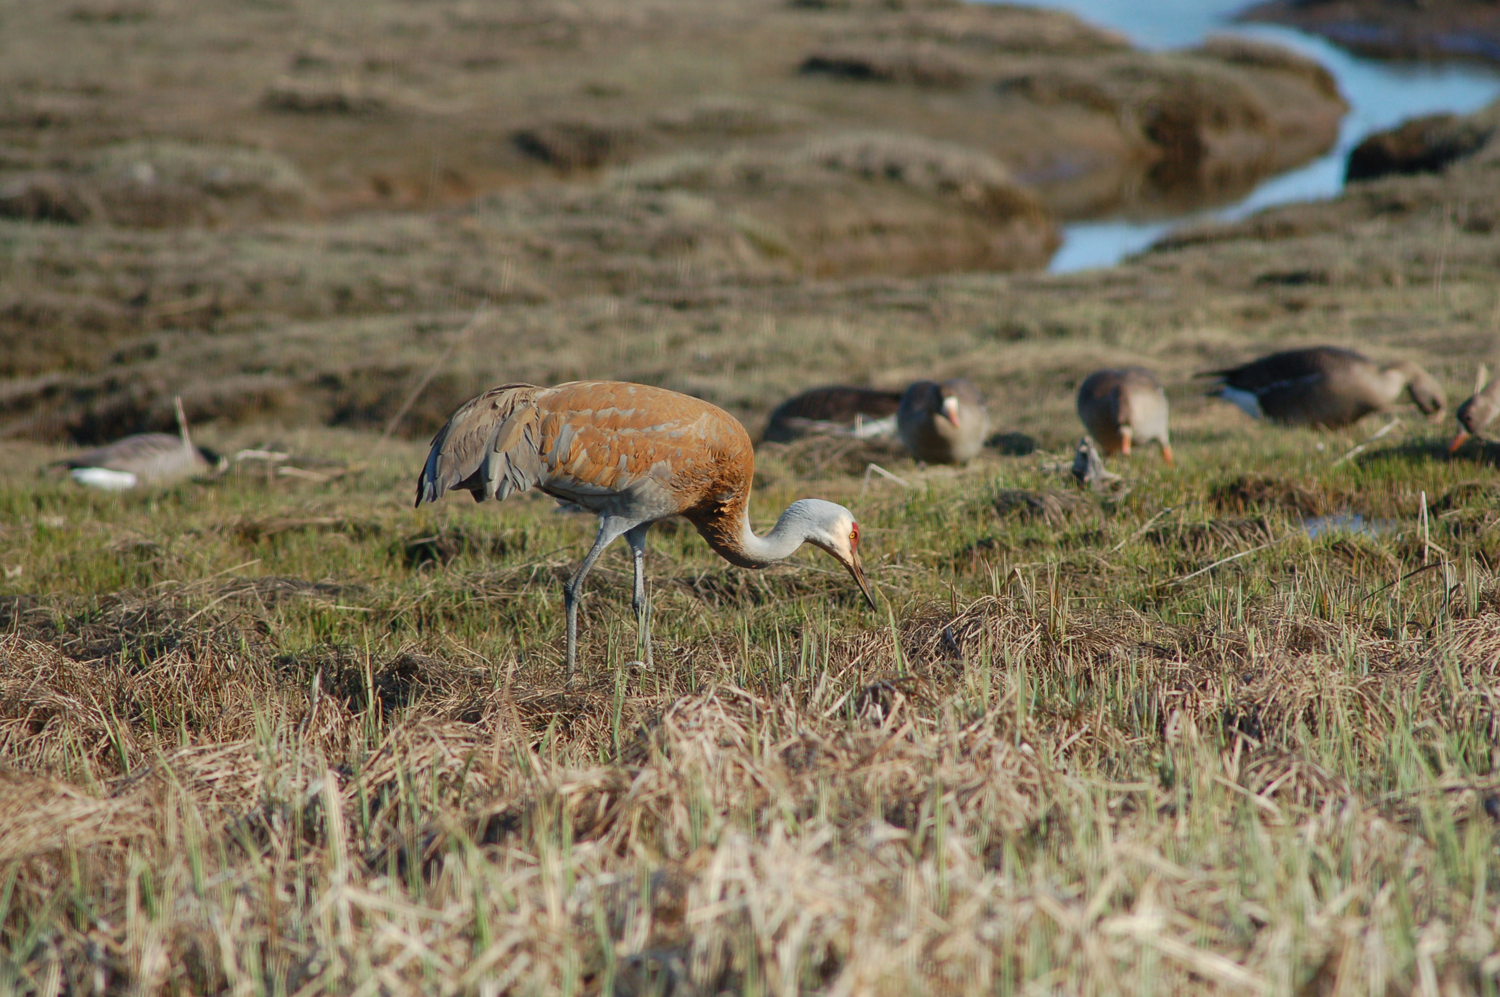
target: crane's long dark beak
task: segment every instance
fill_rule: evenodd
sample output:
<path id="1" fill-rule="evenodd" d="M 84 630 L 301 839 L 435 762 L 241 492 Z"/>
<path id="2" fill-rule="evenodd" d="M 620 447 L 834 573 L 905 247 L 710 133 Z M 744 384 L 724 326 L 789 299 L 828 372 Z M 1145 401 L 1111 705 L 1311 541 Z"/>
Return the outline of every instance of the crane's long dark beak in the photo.
<path id="1" fill-rule="evenodd" d="M 860 588 L 869 605 L 873 609 L 878 608 L 870 586 L 865 576 L 859 556 L 857 551 L 852 551 L 852 559 L 844 564 Z"/>

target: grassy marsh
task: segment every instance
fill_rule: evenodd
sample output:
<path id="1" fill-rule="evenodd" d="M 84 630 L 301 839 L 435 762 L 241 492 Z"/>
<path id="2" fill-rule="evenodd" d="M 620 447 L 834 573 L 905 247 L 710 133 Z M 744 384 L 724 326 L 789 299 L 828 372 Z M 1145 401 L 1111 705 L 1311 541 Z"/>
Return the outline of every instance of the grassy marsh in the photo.
<path id="1" fill-rule="evenodd" d="M 637 665 L 626 556 L 613 550 L 589 582 L 580 687 L 561 683 L 559 585 L 592 535 L 592 521 L 534 500 L 406 508 L 416 448 L 341 435 L 354 470 L 326 485 L 240 475 L 149 496 L 100 496 L 44 479 L 12 481 L 0 495 L 5 583 L 0 732 L 5 784 L 0 853 L 6 986 L 26 992 L 501 993 L 1204 992 L 1483 991 L 1494 982 L 1494 709 L 1500 498 L 1484 463 L 1443 457 L 1436 441 L 1387 443 L 1337 465 L 1337 456 L 1362 438 L 1260 429 L 1217 447 L 1182 441 L 1183 466 L 1165 469 L 1149 455 L 1127 466 L 1128 494 L 1107 501 L 1076 492 L 1043 455 L 989 459 L 959 472 L 898 466 L 913 488 L 849 477 L 802 480 L 768 456 L 756 513 L 767 521 L 789 497 L 818 493 L 849 502 L 867 526 L 868 564 L 886 613 L 864 610 L 841 571 L 816 551 L 759 574 L 725 566 L 686 528 L 657 529 L 650 555 L 658 667 Z M 1304 516 L 1356 511 L 1379 529 L 1308 536 Z M 1015 493 L 1059 495 L 1050 519 Z"/>
<path id="2" fill-rule="evenodd" d="M 1500 449 L 1479 443 L 1450 458 L 1441 429 L 1414 419 L 1349 457 L 1383 422 L 1329 435 L 1262 427 L 1201 394 L 1194 372 L 1322 341 L 1425 364 L 1457 403 L 1500 341 L 1495 275 L 1500 145 L 1432 174 L 1353 185 L 1342 197 L 1192 230 L 1112 270 L 1066 276 L 943 272 L 992 259 L 953 240 L 973 221 L 962 179 L 1002 175 L 945 143 L 978 141 L 1019 176 L 1082 158 L 1098 167 L 1040 190 L 1059 217 L 1118 202 L 1156 153 L 1116 130 L 1188 67 L 1268 54 L 1135 55 L 1076 21 L 999 5 L 496 3 L 363 4 L 348 17 L 280 0 L 228 5 L 95 1 L 6 7 L 3 180 L 27 183 L 0 230 L 0 775 L 0 993 L 59 994 L 756 994 L 1495 994 L 1500 965 L 1496 666 L 1500 666 Z M 881 611 L 868 611 L 839 567 L 815 550 L 762 573 L 730 568 L 677 523 L 653 529 L 649 559 L 657 667 L 639 667 L 624 544 L 589 578 L 578 685 L 563 684 L 561 587 L 595 528 L 538 497 L 410 508 L 424 438 L 465 398 L 493 383 L 613 376 L 683 390 L 723 405 L 755 430 L 780 398 L 834 379 L 887 387 L 963 374 L 982 388 L 998 428 L 1034 437 L 1041 451 L 947 470 L 888 463 L 908 485 L 860 474 L 869 455 L 822 444 L 761 449 L 752 515 L 764 525 L 791 499 L 818 494 L 855 509 Z M 1058 469 L 1079 435 L 1072 392 L 1091 369 L 1129 361 L 1156 369 L 1171 396 L 1177 467 L 1143 453 L 1108 498 L 1078 491 Z M 291 452 L 293 475 L 243 461 L 227 477 L 143 495 L 98 495 L 38 471 L 61 447 L 170 425 L 177 394 L 204 445 Z M 1311 154 L 1335 124 L 1330 95 L 1270 103 L 1308 126 L 1224 187 Z M 811 170 L 810 141 L 875 127 L 925 136 L 867 157 L 864 138 Z M 860 82 L 828 76 L 833 64 L 876 74 Z"/>

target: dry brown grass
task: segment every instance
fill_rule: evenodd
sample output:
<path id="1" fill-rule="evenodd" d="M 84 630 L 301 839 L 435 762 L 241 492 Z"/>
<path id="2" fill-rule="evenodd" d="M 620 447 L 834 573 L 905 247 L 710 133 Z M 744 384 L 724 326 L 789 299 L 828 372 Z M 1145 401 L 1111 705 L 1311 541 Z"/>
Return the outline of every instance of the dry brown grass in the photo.
<path id="1" fill-rule="evenodd" d="M 424 678 L 374 709 L 324 657 L 313 681 L 231 641 L 170 649 L 149 660 L 78 662 L 55 641 L 5 637 L 0 828 L 11 934 L 10 985 L 37 992 L 290 992 L 372 985 L 389 992 L 1007 991 L 1049 978 L 1079 992 L 1290 992 L 1326 963 L 1344 988 L 1415 986 L 1437 967 L 1446 986 L 1465 989 L 1487 975 L 1493 927 L 1454 864 L 1492 838 L 1482 806 L 1496 787 L 1449 772 L 1414 792 L 1370 793 L 1393 748 L 1376 733 L 1441 715 L 1440 730 L 1488 730 L 1496 616 L 1461 622 L 1414 658 L 1348 628 L 1246 620 L 1259 642 L 1117 617 L 1061 622 L 1057 609 L 1020 590 L 926 617 L 890 632 L 804 645 L 796 673 L 754 689 L 700 675 L 701 692 L 664 694 L 624 672 L 573 695 L 529 687 L 511 664 L 467 669 L 424 655 L 380 667 L 355 648 L 345 659 L 377 694 L 393 669 Z M 1131 761 L 1146 743 L 1155 744 L 1160 773 Z"/>

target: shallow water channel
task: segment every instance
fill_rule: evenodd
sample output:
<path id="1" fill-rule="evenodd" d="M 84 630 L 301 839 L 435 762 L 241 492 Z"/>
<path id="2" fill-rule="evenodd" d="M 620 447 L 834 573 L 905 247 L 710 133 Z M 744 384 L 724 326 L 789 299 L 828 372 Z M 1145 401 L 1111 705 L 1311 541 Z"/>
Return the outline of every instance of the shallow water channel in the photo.
<path id="1" fill-rule="evenodd" d="M 1392 520 L 1380 519 L 1370 519 L 1358 513 L 1347 511 L 1343 511 L 1327 515 L 1303 518 L 1301 525 L 1310 538 L 1315 538 L 1329 534 L 1346 533 L 1373 536 L 1395 532 L 1401 525 Z"/>
<path id="2" fill-rule="evenodd" d="M 1193 46 L 1212 34 L 1232 34 L 1276 42 L 1319 61 L 1332 72 L 1351 107 L 1342 124 L 1338 142 L 1329 153 L 1297 169 L 1269 178 L 1239 202 L 1189 215 L 1151 220 L 1098 220 L 1070 224 L 1064 227 L 1064 242 L 1048 269 L 1059 273 L 1112 265 L 1179 225 L 1211 219 L 1232 220 L 1273 204 L 1331 197 L 1341 191 L 1346 154 L 1365 136 L 1414 116 L 1442 112 L 1467 113 L 1482 107 L 1500 93 L 1500 69 L 1469 65 L 1401 64 L 1358 58 L 1314 36 L 1278 26 L 1233 24 L 1228 19 L 1246 4 L 1243 0 L 1162 0 L 1146 5 L 1134 0 L 1033 0 L 1036 6 L 1068 10 L 1093 23 L 1122 32 L 1140 46 L 1153 50 Z"/>

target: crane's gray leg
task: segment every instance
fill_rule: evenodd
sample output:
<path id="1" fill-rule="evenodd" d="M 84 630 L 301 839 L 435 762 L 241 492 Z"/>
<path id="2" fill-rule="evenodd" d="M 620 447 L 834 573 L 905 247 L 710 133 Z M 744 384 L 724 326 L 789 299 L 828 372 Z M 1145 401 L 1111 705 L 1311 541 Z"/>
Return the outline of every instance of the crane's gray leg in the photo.
<path id="1" fill-rule="evenodd" d="M 567 637 L 566 668 L 567 679 L 571 683 L 575 673 L 577 652 L 577 615 L 584 579 L 608 545 L 635 525 L 632 521 L 602 516 L 600 522 L 600 528 L 593 545 L 573 575 L 564 586 L 564 594 Z"/>
<path id="2" fill-rule="evenodd" d="M 634 555 L 634 597 L 633 602 L 638 624 L 638 643 L 643 651 L 643 661 L 648 668 L 654 667 L 651 637 L 649 604 L 647 600 L 644 578 L 644 563 L 646 535 L 651 524 L 647 522 L 635 527 L 623 534 Z"/>

